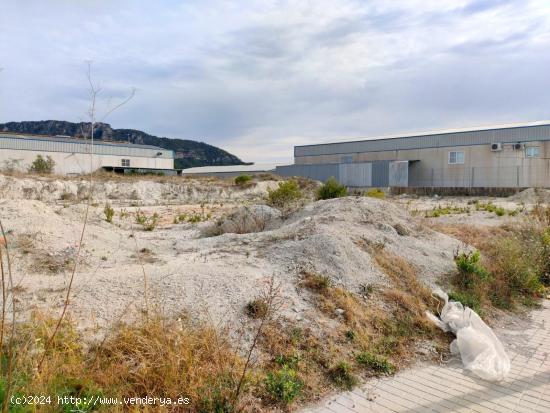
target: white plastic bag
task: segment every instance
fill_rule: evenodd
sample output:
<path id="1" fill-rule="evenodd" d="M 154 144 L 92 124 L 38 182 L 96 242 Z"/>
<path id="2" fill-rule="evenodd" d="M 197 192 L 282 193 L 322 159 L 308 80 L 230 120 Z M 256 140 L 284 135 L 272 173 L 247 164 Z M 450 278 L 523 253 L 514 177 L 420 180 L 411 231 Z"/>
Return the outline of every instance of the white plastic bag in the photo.
<path id="1" fill-rule="evenodd" d="M 459 353 L 461 357 L 464 367 L 483 379 L 491 381 L 499 381 L 504 379 L 510 371 L 510 361 L 501 343 L 490 328 L 483 321 L 476 312 L 467 307 L 463 307 L 461 303 L 449 300 L 447 294 L 439 289 L 433 292 L 445 301 L 445 305 L 442 310 L 439 318 L 427 311 L 427 317 L 443 330 L 453 332 L 457 338 L 452 342 L 450 347 L 453 354 Z"/>

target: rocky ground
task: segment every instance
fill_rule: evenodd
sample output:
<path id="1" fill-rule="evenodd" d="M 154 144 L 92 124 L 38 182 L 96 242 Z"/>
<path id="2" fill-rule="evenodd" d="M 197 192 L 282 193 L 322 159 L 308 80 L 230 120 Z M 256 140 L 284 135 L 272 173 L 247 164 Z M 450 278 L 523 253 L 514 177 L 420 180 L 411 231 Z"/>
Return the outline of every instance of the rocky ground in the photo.
<path id="1" fill-rule="evenodd" d="M 372 246 L 380 246 L 412 263 L 424 283 L 435 287 L 454 267 L 452 252 L 463 246 L 455 239 L 430 229 L 429 221 L 494 224 L 521 217 L 478 211 L 427 218 L 417 211 L 430 210 L 443 202 L 468 205 L 469 199 L 444 199 L 401 197 L 383 200 L 366 197 L 352 197 L 312 202 L 286 217 L 269 207 L 254 207 L 265 203 L 266 189 L 277 185 L 274 181 L 259 182 L 246 188 L 237 187 L 226 181 L 198 180 L 133 180 L 100 181 L 95 185 L 70 307 L 71 315 L 84 330 L 102 327 L 143 308 L 147 295 L 150 305 L 157 305 L 172 314 L 184 311 L 219 322 L 236 323 L 242 318 L 244 306 L 264 290 L 273 276 L 280 287 L 283 315 L 299 323 L 310 323 L 316 319 L 314 305 L 296 287 L 300 271 L 309 270 L 326 275 L 336 284 L 355 292 L 366 286 L 385 285 L 388 281 L 373 261 Z M 89 191 L 86 180 L 0 176 L 0 215 L 12 253 L 17 299 L 24 314 L 33 309 L 60 311 L 78 244 Z M 136 213 L 149 217 L 156 213 L 159 221 L 152 231 L 144 231 L 144 225 L 136 223 Z M 509 209 L 532 205 L 519 200 L 497 200 L 492 201 Z M 107 202 L 115 210 L 112 223 L 107 222 L 104 210 Z M 250 222 L 257 227 L 253 233 L 235 233 L 248 231 Z"/>

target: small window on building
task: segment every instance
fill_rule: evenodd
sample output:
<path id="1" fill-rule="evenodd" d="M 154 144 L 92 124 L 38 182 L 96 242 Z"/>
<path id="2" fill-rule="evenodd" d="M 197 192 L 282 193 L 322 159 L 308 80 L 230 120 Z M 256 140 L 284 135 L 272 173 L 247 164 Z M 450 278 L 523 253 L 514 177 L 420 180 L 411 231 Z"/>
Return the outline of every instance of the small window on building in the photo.
<path id="1" fill-rule="evenodd" d="M 526 147 L 526 157 L 530 158 L 534 157 L 538 157 L 540 153 L 539 147 L 532 146 L 534 147 Z"/>
<path id="2" fill-rule="evenodd" d="M 464 152 L 462 151 L 450 151 L 449 154 L 448 163 L 451 164 L 464 164 L 464 158 L 465 160 Z"/>
<path id="3" fill-rule="evenodd" d="M 345 156 L 341 156 L 341 162 L 344 163 L 353 163 L 353 156 L 351 155 L 343 155 Z"/>
<path id="4" fill-rule="evenodd" d="M 121 166 L 125 167 L 129 167 L 130 165 L 130 159 L 121 159 Z"/>

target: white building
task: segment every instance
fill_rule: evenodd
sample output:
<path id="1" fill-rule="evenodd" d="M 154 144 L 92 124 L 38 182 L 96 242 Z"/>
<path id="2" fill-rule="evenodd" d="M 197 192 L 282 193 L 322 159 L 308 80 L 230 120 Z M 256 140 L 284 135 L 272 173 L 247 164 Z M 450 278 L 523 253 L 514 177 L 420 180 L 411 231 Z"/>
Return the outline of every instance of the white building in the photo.
<path id="1" fill-rule="evenodd" d="M 38 135 L 28 135 L 0 132 L 0 168 L 9 167 L 26 171 L 39 154 L 43 157 L 51 157 L 55 163 L 55 174 L 84 174 L 94 170 L 102 169 L 124 172 L 130 170 L 173 172 L 174 166 L 174 155 L 173 151 L 153 146 L 95 140 L 93 146 L 93 158 L 90 155 L 92 148 L 90 140 L 67 137 L 54 137 Z"/>

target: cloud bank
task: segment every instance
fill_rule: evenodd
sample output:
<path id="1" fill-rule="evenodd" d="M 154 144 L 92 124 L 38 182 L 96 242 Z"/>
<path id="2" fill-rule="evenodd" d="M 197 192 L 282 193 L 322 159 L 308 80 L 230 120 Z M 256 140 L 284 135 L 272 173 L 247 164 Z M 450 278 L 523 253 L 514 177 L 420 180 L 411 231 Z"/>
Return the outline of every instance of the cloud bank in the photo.
<path id="1" fill-rule="evenodd" d="M 318 0 L 314 1 L 252 0 L 241 2 L 218 0 L 161 0 L 157 1 L 57 0 L 1 0 L 0 28 L 0 121 L 55 119 L 77 121 L 85 118 L 88 102 L 85 59 L 94 61 L 94 77 L 102 86 L 103 105 L 121 98 L 134 86 L 137 90 L 136 98 L 107 120 L 115 127 L 140 129 L 156 135 L 201 140 L 224 148 L 250 162 L 291 161 L 293 145 L 411 131 L 549 119 L 550 97 L 550 3 L 544 0 L 459 0 L 445 3 L 438 0 Z"/>

